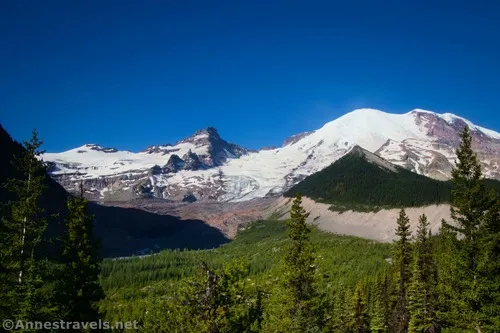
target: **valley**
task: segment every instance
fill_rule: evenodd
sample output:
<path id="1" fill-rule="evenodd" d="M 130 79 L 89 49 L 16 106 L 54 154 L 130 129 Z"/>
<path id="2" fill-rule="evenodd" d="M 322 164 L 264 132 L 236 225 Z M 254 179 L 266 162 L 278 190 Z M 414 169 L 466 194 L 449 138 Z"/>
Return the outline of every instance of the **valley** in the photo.
<path id="1" fill-rule="evenodd" d="M 101 308 L 106 314 L 107 320 L 138 320 L 150 330 L 152 325 L 166 328 L 167 323 L 160 320 L 156 321 L 151 317 L 156 315 L 156 311 L 163 311 L 163 304 L 155 303 L 154 308 L 152 302 L 156 294 L 163 295 L 173 293 L 181 287 L 184 281 L 196 278 L 201 271 L 200 262 L 205 261 L 212 267 L 222 268 L 229 263 L 236 261 L 243 261 L 248 267 L 244 274 L 244 288 L 250 292 L 260 285 L 270 287 L 276 283 L 275 275 L 280 273 L 279 261 L 275 258 L 283 252 L 286 241 L 286 225 L 279 221 L 268 220 L 252 223 L 240 228 L 238 235 L 232 242 L 212 250 L 186 251 L 163 251 L 157 255 L 141 258 L 132 258 L 121 260 L 104 260 L 102 268 L 101 282 L 107 294 L 112 296 L 101 303 Z M 321 287 L 333 293 L 340 293 L 343 287 L 351 286 L 355 281 L 376 276 L 389 267 L 387 260 L 390 256 L 390 245 L 374 242 L 359 238 L 331 234 L 314 228 L 311 236 L 317 247 L 317 253 L 324 278 L 321 282 Z M 329 274 L 329 267 L 338 267 L 336 274 Z"/>

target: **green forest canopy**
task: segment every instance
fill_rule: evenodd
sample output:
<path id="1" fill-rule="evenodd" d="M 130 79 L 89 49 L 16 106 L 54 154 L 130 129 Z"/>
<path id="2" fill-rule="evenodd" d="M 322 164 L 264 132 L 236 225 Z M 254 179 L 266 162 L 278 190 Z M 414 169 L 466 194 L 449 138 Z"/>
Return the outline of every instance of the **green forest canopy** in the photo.
<path id="1" fill-rule="evenodd" d="M 393 165 L 394 171 L 390 170 L 368 160 L 364 154 L 351 152 L 327 167 L 309 176 L 286 192 L 284 196 L 293 197 L 297 192 L 316 201 L 335 205 L 331 209 L 338 210 L 350 209 L 357 210 L 375 210 L 379 208 L 416 207 L 434 204 L 447 203 L 451 202 L 451 191 L 452 185 L 451 181 L 439 181 L 410 171 L 398 166 Z M 485 181 L 488 187 L 500 189 L 500 182 L 489 179 Z"/>

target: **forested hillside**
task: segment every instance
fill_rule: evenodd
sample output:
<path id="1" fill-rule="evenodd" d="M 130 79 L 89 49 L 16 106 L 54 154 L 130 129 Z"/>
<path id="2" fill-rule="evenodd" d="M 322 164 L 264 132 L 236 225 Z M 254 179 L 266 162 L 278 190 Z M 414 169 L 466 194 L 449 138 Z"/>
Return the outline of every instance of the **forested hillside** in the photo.
<path id="1" fill-rule="evenodd" d="M 238 279 L 249 296 L 251 302 L 257 301 L 254 294 L 259 289 L 267 297 L 281 274 L 280 259 L 286 249 L 287 239 L 287 226 L 283 221 L 256 221 L 241 229 L 237 236 L 232 242 L 212 250 L 186 251 L 164 251 L 151 256 L 117 260 L 109 259 L 104 261 L 102 267 L 101 282 L 108 297 L 100 304 L 108 320 L 139 320 L 144 324 L 163 327 L 165 333 L 169 323 L 168 318 L 162 314 L 162 306 L 168 306 L 168 299 L 184 288 L 187 281 L 200 279 L 204 271 L 200 263 L 205 262 L 213 271 L 221 271 L 229 267 L 241 269 Z M 375 242 L 359 238 L 332 234 L 312 228 L 311 239 L 314 244 L 319 267 L 317 274 L 321 279 L 319 288 L 323 290 L 329 302 L 336 301 L 332 297 L 341 293 L 348 303 L 351 295 L 344 295 L 345 289 L 353 288 L 359 280 L 370 280 L 379 275 L 389 267 L 387 260 L 391 254 L 389 244 Z M 152 308 L 156 311 L 154 317 L 146 315 L 146 311 L 151 312 Z"/>
<path id="2" fill-rule="evenodd" d="M 324 169 L 307 177 L 287 191 L 283 196 L 292 197 L 297 193 L 319 202 L 332 204 L 332 210 L 342 210 L 351 209 L 361 211 L 385 208 L 416 207 L 433 204 L 451 203 L 451 192 L 453 185 L 451 181 L 440 181 L 420 175 L 388 162 L 359 147 L 354 147 L 352 151 Z M 500 189 L 500 182 L 493 180 L 486 180 L 485 182 L 488 188 Z"/>

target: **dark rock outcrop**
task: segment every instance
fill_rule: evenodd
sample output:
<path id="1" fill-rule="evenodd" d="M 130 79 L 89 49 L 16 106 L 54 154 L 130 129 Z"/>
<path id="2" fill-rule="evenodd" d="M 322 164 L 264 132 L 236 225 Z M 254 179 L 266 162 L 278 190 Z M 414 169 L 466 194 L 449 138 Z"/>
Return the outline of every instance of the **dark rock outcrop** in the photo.
<path id="1" fill-rule="evenodd" d="M 172 155 L 171 155 L 167 163 L 167 164 L 164 165 L 162 169 L 164 173 L 174 173 L 184 168 L 185 163 L 178 155 L 174 154 Z"/>
<path id="2" fill-rule="evenodd" d="M 189 150 L 190 151 L 183 156 L 184 166 L 183 170 L 194 170 L 192 171 L 199 170 L 205 168 L 205 166 L 201 161 L 199 156 Z"/>
<path id="3" fill-rule="evenodd" d="M 118 151 L 116 148 L 106 148 L 96 144 L 88 144 L 84 146 L 91 149 L 91 150 L 100 151 L 106 153 L 114 153 Z"/>

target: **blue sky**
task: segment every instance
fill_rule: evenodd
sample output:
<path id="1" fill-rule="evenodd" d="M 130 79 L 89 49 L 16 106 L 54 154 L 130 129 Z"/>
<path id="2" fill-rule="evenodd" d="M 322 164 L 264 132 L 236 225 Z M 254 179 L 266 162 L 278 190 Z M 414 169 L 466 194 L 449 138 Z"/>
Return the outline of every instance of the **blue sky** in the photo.
<path id="1" fill-rule="evenodd" d="M 480 125 L 500 131 L 500 1 L 292 1 L 203 1 L 178 0 L 158 1 L 93 0 L 85 1 L 51 0 L 47 1 L 3 0 L 0 12 L 0 121 L 15 139 L 26 139 L 34 126 L 38 128 L 48 151 L 63 151 L 89 142 L 130 150 L 140 150 L 152 144 L 171 143 L 193 133 L 197 129 L 214 125 L 227 140 L 252 148 L 280 144 L 289 135 L 316 128 L 355 108 L 370 107 L 401 114 L 415 108 L 456 113 Z"/>

